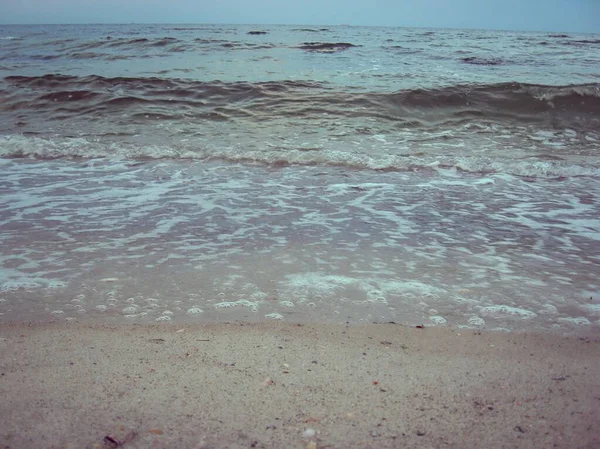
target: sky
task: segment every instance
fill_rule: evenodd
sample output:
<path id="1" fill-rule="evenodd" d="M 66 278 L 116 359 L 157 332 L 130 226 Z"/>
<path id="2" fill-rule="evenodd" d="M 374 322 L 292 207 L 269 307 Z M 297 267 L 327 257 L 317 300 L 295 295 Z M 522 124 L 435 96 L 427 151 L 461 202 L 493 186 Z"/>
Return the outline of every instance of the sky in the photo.
<path id="1" fill-rule="evenodd" d="M 477 28 L 542 31 L 593 32 L 600 33 L 600 0 L 293 0 L 18 0 L 0 0 L 0 24 L 53 23 L 211 23 L 334 25 L 338 24 L 448 28 Z"/>

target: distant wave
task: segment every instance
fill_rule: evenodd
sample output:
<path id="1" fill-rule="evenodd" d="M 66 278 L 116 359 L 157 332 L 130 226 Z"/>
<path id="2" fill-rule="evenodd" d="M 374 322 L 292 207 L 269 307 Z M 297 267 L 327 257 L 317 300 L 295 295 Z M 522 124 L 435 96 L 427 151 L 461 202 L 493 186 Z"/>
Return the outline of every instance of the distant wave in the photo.
<path id="1" fill-rule="evenodd" d="M 140 58 L 145 58 L 173 53 L 194 52 L 199 50 L 210 51 L 259 50 L 274 48 L 275 44 L 268 42 L 252 42 L 207 38 L 197 38 L 185 40 L 171 37 L 153 38 L 136 37 L 130 38 L 105 36 L 107 37 L 94 40 L 81 42 L 73 39 L 65 39 L 46 42 L 42 44 L 34 43 L 30 45 L 24 44 L 22 48 L 28 50 L 28 57 L 34 60 L 73 59 L 87 59 L 110 60 Z M 21 51 L 0 54 L 0 60 L 9 60 L 22 58 Z"/>
<path id="2" fill-rule="evenodd" d="M 301 45 L 298 48 L 311 52 L 326 53 L 331 53 L 343 51 L 358 46 L 351 43 L 343 42 L 306 42 Z"/>
<path id="3" fill-rule="evenodd" d="M 291 30 L 291 31 L 300 32 L 308 32 L 315 33 L 324 32 L 328 32 L 331 30 L 328 28 L 296 28 Z"/>
<path id="4" fill-rule="evenodd" d="M 493 66 L 498 65 L 503 65 L 509 62 L 501 58 L 494 57 L 490 58 L 476 57 L 466 57 L 462 59 L 462 62 L 469 64 L 478 65 L 489 65 Z"/>
<path id="5" fill-rule="evenodd" d="M 328 28 L 294 28 L 289 31 L 295 32 L 297 41 L 283 44 L 277 39 L 271 40 L 271 31 L 261 30 L 243 30 L 244 37 L 239 35 L 237 39 L 215 39 L 216 35 L 224 38 L 229 30 L 213 27 L 174 27 L 164 29 L 173 32 L 179 32 L 177 37 L 168 36 L 156 37 L 142 37 L 136 32 L 132 37 L 124 33 L 117 36 L 106 35 L 95 39 L 82 37 L 50 40 L 42 42 L 36 39 L 24 39 L 20 37 L 8 36 L 0 37 L 0 41 L 13 50 L 0 55 L 0 60 L 21 60 L 23 55 L 34 60 L 52 60 L 56 59 L 75 60 L 86 59 L 109 60 L 118 60 L 167 56 L 172 53 L 223 52 L 285 48 L 292 50 L 302 50 L 310 53 L 327 54 L 338 53 L 362 46 L 362 41 L 356 40 L 358 36 L 353 37 L 354 42 L 320 41 L 303 41 L 310 34 L 316 38 L 320 35 L 325 36 L 333 30 Z M 585 47 L 593 49 L 600 45 L 600 40 L 595 38 L 579 39 L 563 34 L 546 34 L 549 41 L 536 39 L 535 43 L 530 36 L 518 36 L 517 40 L 527 41 L 529 45 L 539 45 L 543 47 L 550 45 Z M 496 66 L 512 64 L 511 60 L 500 56 L 489 56 L 478 54 L 474 53 L 460 59 L 463 64 L 486 66 Z M 401 42 L 421 44 L 425 41 L 429 42 L 439 37 L 434 31 L 428 31 L 420 33 L 412 34 L 410 38 L 404 38 Z M 397 46 L 383 46 L 397 53 L 409 54 L 425 52 L 422 47 L 403 49 Z M 477 41 L 497 38 L 488 36 L 471 37 Z M 198 38 L 197 32 L 211 32 Z M 393 42 L 391 38 L 382 42 Z"/>
<path id="6" fill-rule="evenodd" d="M 583 40 L 578 40 L 570 41 L 571 43 L 582 44 L 600 44 L 600 39 L 585 39 Z"/>

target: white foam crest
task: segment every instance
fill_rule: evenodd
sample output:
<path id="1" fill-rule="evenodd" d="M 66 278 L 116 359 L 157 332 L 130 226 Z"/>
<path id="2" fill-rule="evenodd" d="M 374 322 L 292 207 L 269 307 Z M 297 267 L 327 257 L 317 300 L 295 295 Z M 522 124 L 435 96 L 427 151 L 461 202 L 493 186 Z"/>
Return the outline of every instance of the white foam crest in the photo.
<path id="1" fill-rule="evenodd" d="M 469 159 L 459 159 L 454 165 L 456 168 L 466 172 L 472 172 L 477 173 L 484 172 L 489 172 L 504 173 L 518 176 L 542 178 L 553 178 L 566 177 L 585 176 L 600 177 L 600 166 L 585 166 L 577 164 L 569 164 L 564 162 L 550 161 L 508 161 L 491 160 L 487 158 L 471 158 Z"/>
<path id="2" fill-rule="evenodd" d="M 589 96 L 593 97 L 600 98 L 600 88 L 596 85 L 573 85 L 573 86 L 554 88 L 550 89 L 546 88 L 542 88 L 535 86 L 531 86 L 527 89 L 533 97 L 541 101 L 551 102 L 559 98 L 570 96 L 574 94 L 583 97 Z"/>
<path id="3" fill-rule="evenodd" d="M 108 158 L 118 160 L 156 159 L 173 159 L 206 158 L 207 154 L 199 153 L 193 153 L 186 149 L 179 149 L 171 146 L 149 145 L 142 146 L 123 143 L 108 143 L 93 141 L 83 138 L 50 138 L 28 137 L 20 135 L 4 135 L 0 140 L 0 157 L 24 157 L 44 159 L 75 158 L 86 158 L 90 159 L 101 158 Z"/>
<path id="4" fill-rule="evenodd" d="M 477 173 L 504 173 L 520 176 L 549 178 L 583 176 L 600 177 L 600 166 L 597 162 L 573 163 L 567 161 L 525 160 L 517 160 L 500 155 L 496 158 L 477 156 L 466 157 L 435 154 L 428 155 L 421 153 L 413 155 L 401 155 L 375 151 L 367 154 L 364 149 L 357 150 L 321 149 L 317 151 L 305 151 L 300 148 L 250 150 L 236 146 L 226 146 L 209 145 L 203 147 L 156 145 L 138 145 L 123 143 L 104 143 L 81 138 L 45 138 L 11 135 L 0 137 L 0 156 L 5 158 L 24 157 L 46 159 L 69 158 L 84 158 L 89 159 L 104 158 L 123 161 L 151 159 L 161 159 L 184 160 L 188 159 L 207 160 L 220 160 L 271 165 L 306 165 L 343 166 L 356 169 L 412 171 L 433 170 L 447 177 L 455 177 L 459 175 L 458 171 Z"/>

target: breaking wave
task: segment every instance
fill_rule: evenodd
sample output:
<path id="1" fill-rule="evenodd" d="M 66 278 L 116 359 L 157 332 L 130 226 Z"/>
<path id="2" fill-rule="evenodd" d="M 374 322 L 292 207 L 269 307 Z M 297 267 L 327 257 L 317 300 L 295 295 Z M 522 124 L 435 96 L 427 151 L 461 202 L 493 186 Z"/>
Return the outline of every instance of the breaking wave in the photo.
<path id="1" fill-rule="evenodd" d="M 260 165 L 276 167 L 293 166 L 318 166 L 341 167 L 354 170 L 430 172 L 459 172 L 483 175 L 499 173 L 528 178 L 558 179 L 584 176 L 600 177 L 600 164 L 590 165 L 575 164 L 553 157 L 530 159 L 509 159 L 498 157 L 476 156 L 447 156 L 418 154 L 412 155 L 390 155 L 358 153 L 322 149 L 311 151 L 300 148 L 283 151 L 269 150 L 240 152 L 237 148 L 197 146 L 137 145 L 121 143 L 103 143 L 81 138 L 43 138 L 14 135 L 0 137 L 0 157 L 9 158 L 23 158 L 47 160 L 58 159 L 103 159 L 135 162 L 157 160 L 190 161 L 219 161 Z"/>
<path id="2" fill-rule="evenodd" d="M 256 83 L 240 82 L 203 82 L 181 79 L 141 78 L 108 78 L 97 76 L 77 77 L 57 74 L 37 77 L 15 76 L 5 77 L 0 90 L 0 111 L 52 120 L 59 116 L 63 119 L 101 113 L 106 117 L 112 114 L 123 114 L 125 107 L 130 113 L 181 116 L 173 111 L 182 111 L 208 119 L 212 116 L 216 119 L 256 116 L 262 121 L 289 117 L 310 119 L 317 114 L 328 114 L 333 117 L 361 117 L 392 121 L 405 125 L 435 126 L 453 120 L 483 122 L 540 124 L 554 128 L 597 129 L 600 125 L 600 84 L 553 86 L 514 83 L 456 85 L 439 88 L 402 90 L 394 92 L 355 92 L 334 88 L 328 84 L 309 81 L 280 81 Z"/>

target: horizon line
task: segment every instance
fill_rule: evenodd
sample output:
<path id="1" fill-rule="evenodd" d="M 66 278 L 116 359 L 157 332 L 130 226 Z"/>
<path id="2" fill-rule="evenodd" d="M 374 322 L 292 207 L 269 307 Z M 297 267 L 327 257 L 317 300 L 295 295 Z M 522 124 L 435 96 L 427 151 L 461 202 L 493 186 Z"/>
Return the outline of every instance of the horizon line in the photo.
<path id="1" fill-rule="evenodd" d="M 243 26 L 290 26 L 323 27 L 353 27 L 376 28 L 413 28 L 443 30 L 469 30 L 486 31 L 509 32 L 560 33 L 600 34 L 600 30 L 596 31 L 576 31 L 548 29 L 544 30 L 537 29 L 493 28 L 461 27 L 443 27 L 412 25 L 366 25 L 344 24 L 332 24 L 272 23 L 244 23 L 222 22 L 153 22 L 136 21 L 132 22 L 78 22 L 22 23 L 4 23 L 0 22 L 0 26 L 69 26 L 115 25 L 119 26 L 136 25 L 220 25 Z"/>

